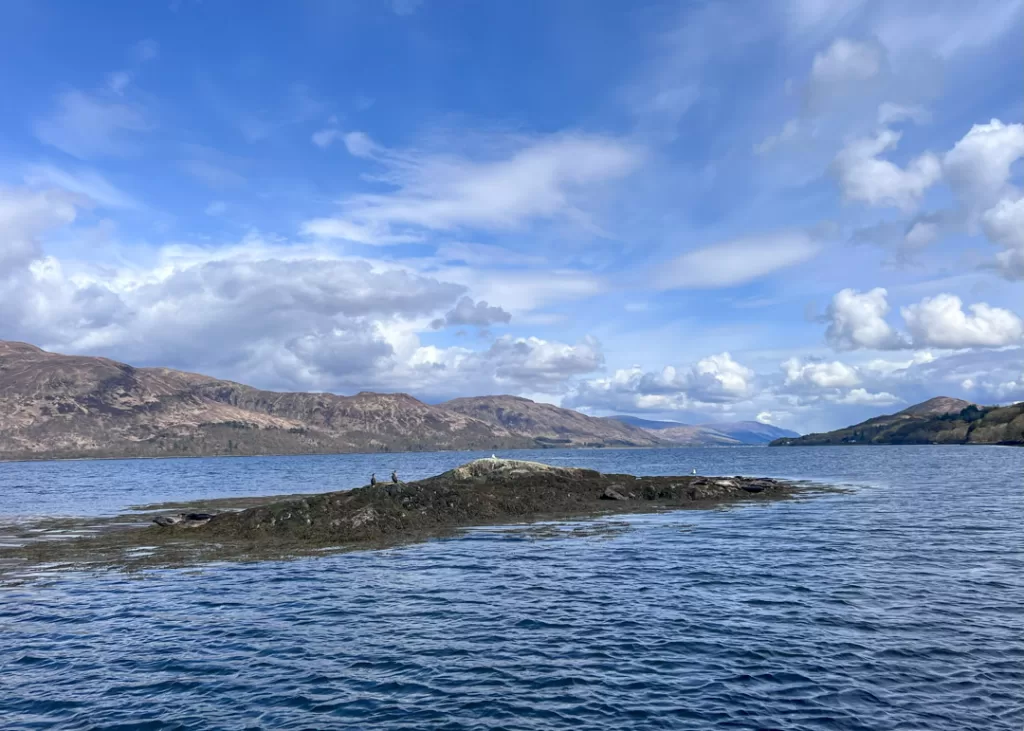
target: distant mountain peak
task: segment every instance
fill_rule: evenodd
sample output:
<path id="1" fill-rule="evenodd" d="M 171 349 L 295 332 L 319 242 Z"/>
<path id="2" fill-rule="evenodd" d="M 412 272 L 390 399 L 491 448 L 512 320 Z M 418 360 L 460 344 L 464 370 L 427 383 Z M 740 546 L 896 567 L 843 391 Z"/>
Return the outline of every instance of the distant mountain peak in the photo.
<path id="1" fill-rule="evenodd" d="M 938 396 L 907 408 L 899 412 L 898 415 L 922 416 L 936 416 L 946 414 L 958 413 L 969 406 L 973 405 L 971 402 L 961 399 L 944 396 Z"/>
<path id="2" fill-rule="evenodd" d="M 797 437 L 798 433 L 754 421 L 710 423 L 693 426 L 681 422 L 649 420 L 630 415 L 614 415 L 606 418 L 644 429 L 653 433 L 660 438 L 688 446 L 754 444 L 765 444 L 775 439 L 786 437 Z"/>

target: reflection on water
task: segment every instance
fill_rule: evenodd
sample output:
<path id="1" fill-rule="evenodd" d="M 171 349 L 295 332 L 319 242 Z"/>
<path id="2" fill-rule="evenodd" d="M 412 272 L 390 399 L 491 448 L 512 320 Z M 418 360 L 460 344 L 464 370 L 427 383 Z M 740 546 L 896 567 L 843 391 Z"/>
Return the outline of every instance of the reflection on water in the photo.
<path id="1" fill-rule="evenodd" d="M 0 710 L 5 728 L 399 728 L 568 728 L 1003 729 L 1019 731 L 1024 723 L 1024 548 L 1024 450 L 980 447 L 855 447 L 851 448 L 626 450 L 520 453 L 515 456 L 642 474 L 757 474 L 855 485 L 855 492 L 729 510 L 621 516 L 584 524 L 478 529 L 458 538 L 384 551 L 141 573 L 42 573 L 36 580 L 0 586 Z M 0 464 L 0 513 L 7 522 L 42 515 L 108 515 L 139 504 L 220 496 L 308 492 L 358 486 L 374 471 L 415 479 L 464 462 L 473 455 L 444 454 Z"/>

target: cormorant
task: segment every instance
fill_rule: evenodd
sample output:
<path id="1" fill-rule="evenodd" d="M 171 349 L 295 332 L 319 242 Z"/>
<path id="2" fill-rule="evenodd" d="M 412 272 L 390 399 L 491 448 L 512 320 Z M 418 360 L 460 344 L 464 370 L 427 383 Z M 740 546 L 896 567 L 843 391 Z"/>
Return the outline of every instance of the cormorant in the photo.
<path id="1" fill-rule="evenodd" d="M 377 483 L 376 476 L 375 478 L 375 473 L 371 473 L 370 485 L 374 487 Z"/>
<path id="2" fill-rule="evenodd" d="M 396 471 L 393 471 L 391 477 L 392 483 L 396 484 L 400 483 Z"/>

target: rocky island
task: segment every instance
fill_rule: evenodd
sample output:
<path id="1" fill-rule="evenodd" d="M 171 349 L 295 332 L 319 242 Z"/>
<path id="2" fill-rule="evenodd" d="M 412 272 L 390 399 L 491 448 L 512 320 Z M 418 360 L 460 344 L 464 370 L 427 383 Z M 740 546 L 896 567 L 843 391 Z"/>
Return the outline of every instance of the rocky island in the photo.
<path id="1" fill-rule="evenodd" d="M 244 559 L 282 557 L 334 550 L 382 547 L 449 535 L 461 528 L 675 509 L 720 507 L 734 503 L 786 499 L 808 488 L 770 478 L 682 476 L 639 477 L 625 474 L 606 474 L 583 468 L 552 466 L 534 462 L 491 458 L 476 460 L 439 475 L 414 482 L 378 484 L 342 491 L 277 499 L 267 498 L 243 509 L 219 509 L 230 501 L 214 501 L 150 515 L 151 527 L 101 531 L 93 537 L 59 541 L 44 541 L 0 551 L 0 565 L 31 560 L 53 564 L 134 567 L 149 565 L 177 565 L 212 559 Z"/>

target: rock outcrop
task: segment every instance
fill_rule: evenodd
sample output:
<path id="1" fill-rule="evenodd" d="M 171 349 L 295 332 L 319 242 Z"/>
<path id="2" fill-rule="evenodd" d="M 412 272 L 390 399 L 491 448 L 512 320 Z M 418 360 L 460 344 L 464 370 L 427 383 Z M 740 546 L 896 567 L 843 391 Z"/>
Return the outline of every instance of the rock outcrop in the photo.
<path id="1" fill-rule="evenodd" d="M 346 491 L 315 495 L 213 516 L 206 524 L 189 531 L 190 535 L 215 542 L 232 541 L 334 545 L 397 541 L 438 534 L 463 526 L 517 522 L 544 517 L 576 517 L 610 511 L 621 512 L 671 508 L 702 507 L 746 500 L 783 497 L 795 491 L 792 484 L 765 478 L 642 477 L 620 474 L 604 474 L 588 469 L 554 466 L 518 460 L 484 459 L 468 463 L 446 473 L 415 482 L 369 486 Z"/>

